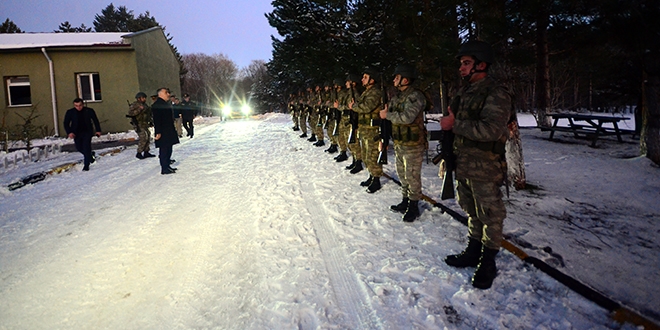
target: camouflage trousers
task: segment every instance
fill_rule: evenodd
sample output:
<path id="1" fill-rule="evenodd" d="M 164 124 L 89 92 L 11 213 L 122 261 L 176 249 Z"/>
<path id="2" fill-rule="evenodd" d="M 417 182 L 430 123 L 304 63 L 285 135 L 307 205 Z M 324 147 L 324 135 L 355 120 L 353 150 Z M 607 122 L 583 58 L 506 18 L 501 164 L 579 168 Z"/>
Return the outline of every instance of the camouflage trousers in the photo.
<path id="1" fill-rule="evenodd" d="M 348 150 L 348 138 L 350 133 L 351 127 L 349 123 L 348 125 L 348 117 L 346 117 L 342 116 L 342 118 L 339 124 L 337 142 L 339 146 L 340 151 L 344 152 Z"/>
<path id="2" fill-rule="evenodd" d="M 139 153 L 146 152 L 150 151 L 150 143 L 151 133 L 149 129 L 150 128 L 141 128 L 139 129 L 138 138 L 139 136 L 137 152 Z"/>
<path id="3" fill-rule="evenodd" d="M 308 130 L 307 121 L 307 114 L 305 113 L 301 113 L 298 120 L 299 124 L 299 126 L 303 134 L 307 134 Z"/>
<path id="4" fill-rule="evenodd" d="M 422 197 L 421 168 L 422 168 L 423 156 L 426 151 L 426 145 L 409 146 L 405 146 L 398 144 L 394 145 L 396 164 L 396 171 L 401 183 L 402 198 L 407 198 L 412 201 L 419 201 Z"/>
<path id="5" fill-rule="evenodd" d="M 323 118 L 319 115 L 321 114 L 316 114 L 314 121 L 310 122 L 313 128 L 313 130 L 316 135 L 318 140 L 323 140 L 324 138 L 323 122 Z"/>
<path id="6" fill-rule="evenodd" d="M 362 161 L 364 162 L 370 174 L 375 177 L 381 177 L 383 173 L 382 165 L 377 162 L 379 151 L 379 140 L 374 139 L 379 135 L 379 131 L 378 127 L 366 126 L 359 126 L 358 131 L 358 135 L 361 148 Z"/>
<path id="7" fill-rule="evenodd" d="M 178 117 L 174 119 L 175 124 L 175 128 L 179 137 L 183 136 L 182 135 L 182 118 L 180 117 Z"/>
<path id="8" fill-rule="evenodd" d="M 349 149 L 353 157 L 357 160 L 361 161 L 362 159 L 362 155 L 360 143 L 360 142 L 356 135 L 355 143 L 348 143 L 349 139 L 352 129 L 352 127 L 348 121 L 347 121 L 342 132 L 341 139 L 345 141 L 346 141 L 347 148 Z"/>
<path id="9" fill-rule="evenodd" d="M 337 122 L 333 119 L 331 119 L 327 125 L 327 130 L 326 132 L 330 141 L 332 145 L 334 145 L 338 144 L 339 136 L 334 136 L 333 133 L 336 123 Z"/>
<path id="10" fill-rule="evenodd" d="M 492 249 L 500 249 L 503 237 L 503 222 L 506 215 L 506 210 L 503 201 L 503 195 L 497 182 L 479 181 L 475 181 L 470 179 L 458 178 L 457 183 L 458 202 L 462 209 L 469 215 L 468 226 L 468 237 L 481 241 L 485 247 Z"/>
<path id="11" fill-rule="evenodd" d="M 296 111 L 291 113 L 292 117 L 292 121 L 294 125 L 294 127 L 299 127 L 298 120 L 299 120 L 299 116 Z"/>

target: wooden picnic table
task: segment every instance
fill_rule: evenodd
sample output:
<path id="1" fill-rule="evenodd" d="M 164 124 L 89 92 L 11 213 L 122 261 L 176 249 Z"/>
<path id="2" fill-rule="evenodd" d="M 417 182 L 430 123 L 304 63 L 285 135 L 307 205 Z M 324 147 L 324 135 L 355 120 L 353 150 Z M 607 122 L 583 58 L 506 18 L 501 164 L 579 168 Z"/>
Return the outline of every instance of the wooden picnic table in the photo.
<path id="1" fill-rule="evenodd" d="M 630 134 L 634 131 L 618 129 L 618 123 L 623 120 L 628 120 L 631 118 L 608 116 L 583 114 L 561 113 L 547 114 L 554 119 L 553 124 L 550 128 L 542 128 L 542 130 L 550 130 L 550 134 L 549 139 L 552 140 L 556 131 L 571 132 L 576 138 L 585 137 L 591 139 L 591 147 L 595 147 L 599 136 L 609 136 L 616 135 L 619 142 L 623 142 L 621 134 Z M 558 125 L 559 119 L 567 119 L 569 124 L 568 127 Z M 602 126 L 606 123 L 611 123 L 614 128 Z"/>

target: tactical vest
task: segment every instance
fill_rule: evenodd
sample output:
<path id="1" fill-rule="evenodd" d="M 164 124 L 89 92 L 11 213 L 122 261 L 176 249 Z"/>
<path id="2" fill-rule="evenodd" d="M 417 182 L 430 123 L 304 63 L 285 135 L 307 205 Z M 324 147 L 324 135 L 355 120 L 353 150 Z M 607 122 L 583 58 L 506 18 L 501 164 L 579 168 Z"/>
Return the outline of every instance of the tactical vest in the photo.
<path id="1" fill-rule="evenodd" d="M 485 87 L 480 89 L 471 99 L 469 104 L 465 104 L 464 100 L 460 100 L 458 95 L 452 102 L 452 109 L 459 109 L 454 111 L 458 114 L 458 111 L 467 111 L 468 118 L 475 121 L 480 119 L 480 114 L 484 107 L 486 99 L 490 94 L 497 87 L 492 79 Z M 507 136 L 505 135 L 496 141 L 491 141 L 485 142 L 472 140 L 464 136 L 456 135 L 455 137 L 454 144 L 455 148 L 466 147 L 471 147 L 501 155 L 505 155 L 505 148 Z"/>
<path id="2" fill-rule="evenodd" d="M 427 134 L 423 118 L 424 112 L 422 109 L 412 123 L 408 124 L 396 124 L 392 123 L 392 138 L 395 143 L 406 145 L 416 145 L 425 143 Z M 393 104 L 395 109 L 399 109 L 407 98 L 402 97 L 397 104 Z"/>

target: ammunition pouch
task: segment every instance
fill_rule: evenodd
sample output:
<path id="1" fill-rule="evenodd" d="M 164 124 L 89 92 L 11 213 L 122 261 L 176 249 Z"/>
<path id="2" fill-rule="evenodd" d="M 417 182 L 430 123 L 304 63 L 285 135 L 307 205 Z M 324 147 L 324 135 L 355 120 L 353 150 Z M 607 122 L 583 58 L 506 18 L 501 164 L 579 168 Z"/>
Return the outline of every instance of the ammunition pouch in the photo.
<path id="1" fill-rule="evenodd" d="M 420 141 L 421 137 L 425 138 L 425 134 L 420 127 L 416 124 L 402 125 L 392 124 L 392 137 L 395 143 L 404 143 L 415 142 Z"/>
<path id="2" fill-rule="evenodd" d="M 479 149 L 483 151 L 491 152 L 498 155 L 505 155 L 505 142 L 502 142 L 501 139 L 497 141 L 489 141 L 487 142 L 475 141 L 462 136 L 455 136 L 455 143 L 457 146 L 461 146 L 475 148 Z"/>
<path id="3" fill-rule="evenodd" d="M 380 119 L 379 112 L 374 112 L 376 113 L 358 113 L 358 124 L 361 126 L 372 126 L 372 120 L 375 119 Z"/>

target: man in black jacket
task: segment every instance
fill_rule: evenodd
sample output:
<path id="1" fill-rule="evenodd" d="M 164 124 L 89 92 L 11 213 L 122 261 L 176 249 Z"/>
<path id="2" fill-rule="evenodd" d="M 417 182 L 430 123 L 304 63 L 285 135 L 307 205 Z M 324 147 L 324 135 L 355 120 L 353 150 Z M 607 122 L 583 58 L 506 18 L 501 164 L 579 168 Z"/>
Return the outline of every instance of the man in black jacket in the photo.
<path id="1" fill-rule="evenodd" d="M 180 104 L 181 116 L 183 124 L 183 127 L 186 131 L 188 137 L 193 138 L 194 132 L 194 127 L 193 122 L 194 118 L 197 114 L 196 104 L 190 100 L 189 94 L 185 93 L 183 94 L 184 100 Z"/>
<path id="2" fill-rule="evenodd" d="M 171 167 L 172 148 L 174 144 L 179 144 L 179 139 L 174 124 L 172 105 L 169 101 L 170 97 L 170 91 L 166 88 L 161 88 L 157 90 L 158 98 L 152 106 L 153 119 L 154 125 L 154 134 L 155 146 L 159 149 L 159 153 L 161 169 L 161 174 L 170 174 L 175 173 L 176 169 Z"/>
<path id="3" fill-rule="evenodd" d="M 84 164 L 83 171 L 88 171 L 90 163 L 94 162 L 91 141 L 93 135 L 100 136 L 101 132 L 99 121 L 94 110 L 84 106 L 82 99 L 78 98 L 73 100 L 74 108 L 69 109 L 65 114 L 64 123 L 64 127 L 68 137 L 74 139 L 76 149 L 84 155 Z"/>

